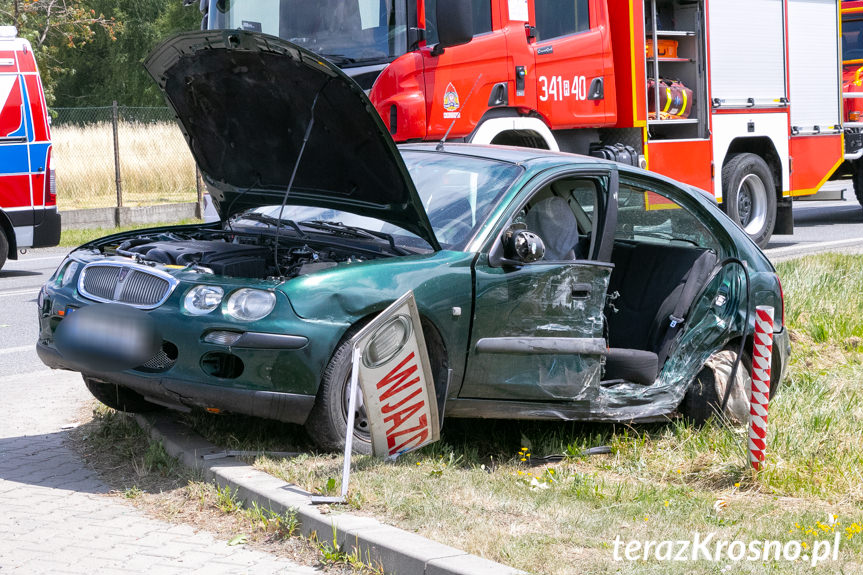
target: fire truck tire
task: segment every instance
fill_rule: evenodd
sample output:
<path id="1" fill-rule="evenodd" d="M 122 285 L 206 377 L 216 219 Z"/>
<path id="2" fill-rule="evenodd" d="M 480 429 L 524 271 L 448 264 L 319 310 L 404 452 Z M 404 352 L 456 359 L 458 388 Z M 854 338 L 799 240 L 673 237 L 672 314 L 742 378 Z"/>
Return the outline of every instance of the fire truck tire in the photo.
<path id="1" fill-rule="evenodd" d="M 0 229 L 0 270 L 4 266 L 7 258 L 8 252 L 8 242 L 2 229 Z"/>
<path id="2" fill-rule="evenodd" d="M 772 236 L 777 217 L 775 188 L 773 175 L 767 163 L 759 156 L 749 153 L 741 153 L 731 157 L 722 169 L 723 204 L 726 212 L 747 234 L 760 247 L 765 247 Z"/>
<path id="3" fill-rule="evenodd" d="M 853 185 L 856 197 L 859 203 L 863 206 L 863 161 L 858 160 L 853 163 L 853 172 L 852 177 Z"/>

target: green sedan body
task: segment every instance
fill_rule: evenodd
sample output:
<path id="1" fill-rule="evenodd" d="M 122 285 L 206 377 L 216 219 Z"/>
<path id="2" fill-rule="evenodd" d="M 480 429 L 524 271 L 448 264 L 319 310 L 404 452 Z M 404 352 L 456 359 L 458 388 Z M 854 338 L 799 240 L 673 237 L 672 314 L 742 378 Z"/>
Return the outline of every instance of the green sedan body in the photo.
<path id="1" fill-rule="evenodd" d="M 395 145 L 362 91 L 335 67 L 285 41 L 247 32 L 203 32 L 178 36 L 155 51 L 146 65 L 174 108 L 220 214 L 219 223 L 132 231 L 100 239 L 74 250 L 40 292 L 38 353 L 47 366 L 80 371 L 93 393 L 107 404 L 134 412 L 158 406 L 241 413 L 305 425 L 321 447 L 336 448 L 344 439 L 349 365 L 343 350 L 350 335 L 410 290 L 419 310 L 435 383 L 446 417 L 629 421 L 659 421 L 713 396 L 695 391 L 709 359 L 724 350 L 751 349 L 755 306 L 775 307 L 773 381 L 782 379 L 789 353 L 780 282 L 767 258 L 706 194 L 646 171 L 585 157 L 539 150 L 446 143 Z M 135 311 L 110 330 L 103 326 L 117 304 Z M 105 341 L 125 339 L 155 343 L 126 346 L 126 357 Z M 354 434 L 362 451 L 369 442 L 361 413 Z M 101 321 L 85 321 L 87 308 L 108 310 Z M 145 318 L 150 332 L 140 340 Z"/>

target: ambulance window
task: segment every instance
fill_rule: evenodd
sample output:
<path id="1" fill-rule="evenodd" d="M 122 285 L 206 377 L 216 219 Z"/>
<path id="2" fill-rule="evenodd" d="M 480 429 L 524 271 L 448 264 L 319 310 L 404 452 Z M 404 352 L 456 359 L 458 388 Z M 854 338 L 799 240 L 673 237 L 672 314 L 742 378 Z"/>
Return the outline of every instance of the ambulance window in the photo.
<path id="1" fill-rule="evenodd" d="M 487 33 L 492 31 L 491 0 L 470 0 L 472 5 L 473 34 L 476 35 Z M 426 24 L 426 42 L 428 46 L 436 45 L 439 41 L 436 23 L 436 8 L 437 4 L 436 0 L 426 0 L 425 4 Z"/>
<path id="2" fill-rule="evenodd" d="M 535 0 L 535 16 L 537 37 L 539 41 L 560 37 L 588 30 L 590 28 L 589 17 L 588 0 Z"/>

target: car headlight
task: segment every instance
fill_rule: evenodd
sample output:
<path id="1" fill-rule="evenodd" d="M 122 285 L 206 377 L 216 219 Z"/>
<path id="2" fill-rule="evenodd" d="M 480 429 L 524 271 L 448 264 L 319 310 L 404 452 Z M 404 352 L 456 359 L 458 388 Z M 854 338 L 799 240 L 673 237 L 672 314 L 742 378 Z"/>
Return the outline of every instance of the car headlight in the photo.
<path id="1" fill-rule="evenodd" d="M 68 258 L 57 268 L 51 279 L 55 285 L 65 287 L 72 281 L 77 271 L 79 266 L 78 262 Z"/>
<path id="2" fill-rule="evenodd" d="M 395 356 L 407 343 L 411 334 L 411 320 L 405 316 L 396 316 L 388 322 L 375 333 L 370 340 L 363 355 L 363 361 L 366 366 L 372 369 L 384 364 Z"/>
<path id="3" fill-rule="evenodd" d="M 204 315 L 209 313 L 218 308 L 222 301 L 224 296 L 224 289 L 218 286 L 198 285 L 191 289 L 184 298 L 184 308 L 190 313 L 194 315 Z"/>
<path id="4" fill-rule="evenodd" d="M 233 293 L 228 300 L 227 305 L 227 313 L 234 318 L 245 321 L 253 321 L 261 319 L 267 316 L 274 309 L 276 301 L 275 293 L 255 289 L 243 288 Z"/>
<path id="5" fill-rule="evenodd" d="M 65 269 L 62 273 L 61 284 L 64 287 L 68 286 L 74 279 L 79 267 L 80 267 L 78 261 L 72 261 Z"/>

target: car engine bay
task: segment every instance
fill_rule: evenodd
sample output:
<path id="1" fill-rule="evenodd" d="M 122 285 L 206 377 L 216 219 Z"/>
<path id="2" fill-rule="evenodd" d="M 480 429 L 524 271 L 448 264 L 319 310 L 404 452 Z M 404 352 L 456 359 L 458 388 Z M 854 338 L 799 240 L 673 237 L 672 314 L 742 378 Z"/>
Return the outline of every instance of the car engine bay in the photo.
<path id="1" fill-rule="evenodd" d="M 87 247 L 98 249 L 100 255 L 127 257 L 142 265 L 182 267 L 229 277 L 266 278 L 291 278 L 327 269 L 342 263 L 355 263 L 388 256 L 375 246 L 351 245 L 357 243 L 336 238 L 332 241 L 284 236 L 277 239 L 275 234 L 234 230 L 203 229 L 196 231 L 166 231 L 143 234 L 136 237 L 95 243 Z"/>

